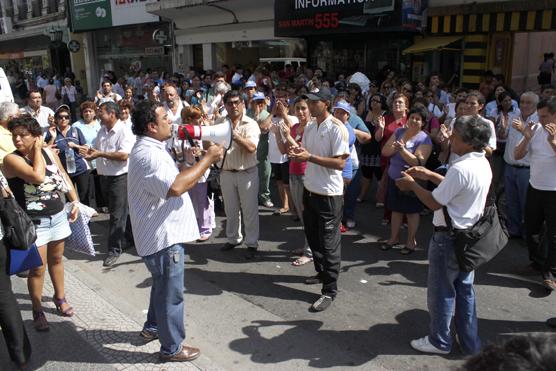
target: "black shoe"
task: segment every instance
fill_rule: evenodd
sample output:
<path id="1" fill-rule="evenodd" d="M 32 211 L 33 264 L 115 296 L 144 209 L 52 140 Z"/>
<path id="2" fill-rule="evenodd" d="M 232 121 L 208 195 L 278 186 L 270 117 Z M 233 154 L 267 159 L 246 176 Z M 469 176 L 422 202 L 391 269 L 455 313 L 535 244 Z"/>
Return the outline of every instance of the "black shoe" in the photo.
<path id="1" fill-rule="evenodd" d="M 334 299 L 332 297 L 325 295 L 321 295 L 320 298 L 315 301 L 310 308 L 310 311 L 315 312 L 320 312 L 326 310 L 331 304 Z"/>
<path id="2" fill-rule="evenodd" d="M 237 246 L 241 244 L 240 243 L 236 244 L 232 244 L 232 243 L 227 242 L 221 247 L 221 251 L 228 251 L 233 249 Z"/>
<path id="3" fill-rule="evenodd" d="M 118 254 L 109 254 L 105 259 L 103 263 L 104 268 L 105 267 L 109 267 L 113 265 L 118 259 L 121 256 Z"/>
<path id="4" fill-rule="evenodd" d="M 556 328 L 556 317 L 552 318 L 551 318 L 546 321 L 546 325 L 552 328 Z"/>
<path id="5" fill-rule="evenodd" d="M 257 249 L 255 248 L 248 247 L 246 252 L 245 255 L 245 259 L 250 260 L 255 259 L 257 255 Z"/>
<path id="6" fill-rule="evenodd" d="M 140 333 L 139 335 L 146 341 L 149 342 L 158 339 L 159 337 L 157 332 L 148 330 L 147 329 L 143 329 Z"/>
<path id="7" fill-rule="evenodd" d="M 304 283 L 308 285 L 318 284 L 322 282 L 322 281 L 319 276 L 320 275 L 315 275 L 317 276 L 310 277 L 306 279 L 305 279 Z"/>

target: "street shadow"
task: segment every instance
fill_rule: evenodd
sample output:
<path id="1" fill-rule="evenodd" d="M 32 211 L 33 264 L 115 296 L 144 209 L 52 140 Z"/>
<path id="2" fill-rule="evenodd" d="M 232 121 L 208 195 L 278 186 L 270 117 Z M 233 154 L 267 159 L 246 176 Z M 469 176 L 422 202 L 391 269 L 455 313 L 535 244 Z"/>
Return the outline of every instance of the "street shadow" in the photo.
<path id="1" fill-rule="evenodd" d="M 424 355 L 410 348 L 409 341 L 427 335 L 429 316 L 425 310 L 413 309 L 399 314 L 395 317 L 396 323 L 379 324 L 371 326 L 368 330 L 346 330 L 342 331 L 323 329 L 323 322 L 316 320 L 282 321 L 253 321 L 242 329 L 245 337 L 232 341 L 229 346 L 233 350 L 242 354 L 249 355 L 252 362 L 263 364 L 273 364 L 297 359 L 308 361 L 308 367 L 320 368 L 360 366 L 372 360 L 379 355 Z M 496 334 L 492 337 L 482 338 L 484 344 L 500 341 L 510 336 L 532 332 L 549 332 L 543 322 L 493 320 L 479 319 L 479 333 Z M 451 354 L 441 357 L 450 360 L 461 360 L 466 356 L 459 351 L 457 344 L 454 344 Z M 282 328 L 286 329 L 274 336 L 268 336 L 267 333 L 275 333 Z"/>

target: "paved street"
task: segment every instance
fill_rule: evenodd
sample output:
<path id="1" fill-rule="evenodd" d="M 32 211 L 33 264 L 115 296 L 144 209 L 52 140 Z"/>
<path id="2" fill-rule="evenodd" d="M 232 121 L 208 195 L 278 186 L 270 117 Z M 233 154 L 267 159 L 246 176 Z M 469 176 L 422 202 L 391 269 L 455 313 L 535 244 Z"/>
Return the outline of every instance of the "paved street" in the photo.
<path id="1" fill-rule="evenodd" d="M 78 313 L 70 320 L 56 316 L 51 302 L 52 290 L 48 278 L 44 298 L 51 327 L 50 333 L 38 334 L 32 328 L 30 307 L 24 279 L 14 278 L 14 286 L 33 345 L 32 369 L 51 370 L 196 370 L 293 370 L 315 368 L 378 370 L 451 370 L 461 363 L 462 355 L 457 348 L 447 357 L 421 355 L 409 348 L 409 340 L 426 334 L 428 322 L 426 307 L 426 246 L 430 233 L 430 216 L 423 219 L 418 241 L 421 250 L 409 256 L 402 256 L 396 251 L 380 251 L 378 240 L 388 235 L 388 229 L 378 224 L 382 212 L 367 202 L 358 206 L 358 227 L 343 237 L 343 270 L 340 281 L 341 292 L 331 308 L 315 315 L 307 310 L 318 296 L 320 287 L 303 285 L 303 278 L 313 273 L 313 266 L 293 267 L 290 251 L 302 245 L 302 229 L 288 216 L 273 216 L 269 210 L 261 209 L 260 257 L 253 262 L 243 259 L 243 248 L 221 253 L 223 217 L 219 217 L 215 238 L 206 243 L 189 246 L 186 273 L 186 318 L 188 342 L 202 348 L 202 356 L 191 364 L 157 364 L 158 343 L 143 344 L 137 336 L 146 313 L 150 281 L 146 268 L 134 251 L 128 250 L 113 267 L 108 269 L 102 267 L 107 221 L 104 215 L 95 219 L 92 228 L 99 253 L 94 259 L 67 252 L 66 273 L 67 297 Z M 482 269 L 476 277 L 480 335 L 485 343 L 500 340 L 513 334 L 551 331 L 543 324 L 547 318 L 555 315 L 555 294 L 551 295 L 532 277 L 520 277 L 514 272 L 527 262 L 526 248 L 513 240 L 502 254 Z M 0 349 L 0 365 L 9 364 L 4 345 Z"/>

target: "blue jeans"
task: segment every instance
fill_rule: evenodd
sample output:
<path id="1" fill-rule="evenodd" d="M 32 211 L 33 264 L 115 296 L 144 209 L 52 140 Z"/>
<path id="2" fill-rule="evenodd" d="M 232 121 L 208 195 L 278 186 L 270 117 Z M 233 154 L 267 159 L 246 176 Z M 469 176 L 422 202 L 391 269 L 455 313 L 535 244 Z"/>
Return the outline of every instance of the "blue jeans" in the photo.
<path id="1" fill-rule="evenodd" d="M 154 254 L 143 257 L 145 263 L 152 276 L 152 285 L 147 320 L 144 325 L 143 329 L 158 333 L 161 349 L 161 354 L 171 356 L 178 353 L 182 350 L 182 344 L 185 339 L 184 314 L 184 244 L 176 244 Z"/>
<path id="2" fill-rule="evenodd" d="M 434 232 L 430 242 L 428 255 L 429 263 L 427 296 L 428 308 L 430 317 L 429 338 L 431 344 L 440 349 L 450 352 L 452 345 L 452 337 L 450 333 L 450 325 L 455 312 L 455 326 L 463 351 L 468 354 L 475 354 L 479 352 L 481 347 L 480 340 L 478 336 L 478 326 L 475 302 L 475 294 L 473 286 L 474 272 L 464 272 L 460 271 L 454 251 L 453 239 L 448 232 Z"/>
<path id="3" fill-rule="evenodd" d="M 351 181 L 346 188 L 344 199 L 344 203 L 343 220 L 347 221 L 348 219 L 353 220 L 355 219 L 355 212 L 357 196 L 359 195 L 360 187 L 361 171 L 358 169 L 353 169 L 352 177 Z"/>
<path id="4" fill-rule="evenodd" d="M 530 168 L 519 168 L 506 164 L 504 179 L 504 184 L 506 196 L 506 204 L 507 208 L 506 212 L 507 216 L 507 228 L 510 235 L 515 236 L 525 236 L 524 225 L 525 201 L 526 199 L 530 176 Z"/>

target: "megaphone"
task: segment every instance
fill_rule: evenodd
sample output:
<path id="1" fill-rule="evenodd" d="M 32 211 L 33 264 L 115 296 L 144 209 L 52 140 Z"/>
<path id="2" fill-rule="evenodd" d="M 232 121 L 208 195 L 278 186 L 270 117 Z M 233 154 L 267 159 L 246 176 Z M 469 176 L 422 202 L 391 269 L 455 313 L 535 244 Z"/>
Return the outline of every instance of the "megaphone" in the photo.
<path id="1" fill-rule="evenodd" d="M 232 128 L 230 122 L 226 122 L 221 124 L 210 126 L 203 126 L 184 124 L 186 125 L 179 125 L 177 131 L 177 137 L 181 140 L 197 139 L 206 141 L 210 141 L 223 146 L 226 151 L 231 147 L 232 141 Z"/>

